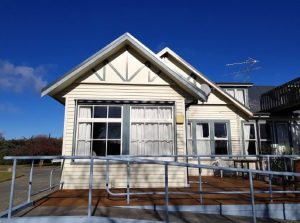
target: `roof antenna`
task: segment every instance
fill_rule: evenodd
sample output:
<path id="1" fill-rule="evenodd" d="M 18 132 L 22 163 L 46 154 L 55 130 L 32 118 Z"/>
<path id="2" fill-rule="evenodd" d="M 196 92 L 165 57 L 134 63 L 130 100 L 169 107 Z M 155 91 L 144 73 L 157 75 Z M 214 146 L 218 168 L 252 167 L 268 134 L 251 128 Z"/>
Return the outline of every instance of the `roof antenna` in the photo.
<path id="1" fill-rule="evenodd" d="M 247 60 L 240 62 L 231 63 L 227 64 L 226 65 L 231 72 L 226 75 L 231 76 L 233 76 L 234 79 L 241 79 L 244 81 L 249 81 L 252 71 L 258 70 L 262 67 L 256 65 L 260 62 L 260 61 L 256 59 L 249 57 Z"/>

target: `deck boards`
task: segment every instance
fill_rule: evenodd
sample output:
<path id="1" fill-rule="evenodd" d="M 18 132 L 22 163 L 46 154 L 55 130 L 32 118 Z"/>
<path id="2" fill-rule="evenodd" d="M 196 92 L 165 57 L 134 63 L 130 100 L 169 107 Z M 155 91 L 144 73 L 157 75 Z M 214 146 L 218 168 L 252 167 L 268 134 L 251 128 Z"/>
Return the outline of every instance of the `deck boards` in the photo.
<path id="1" fill-rule="evenodd" d="M 59 207 L 72 206 L 87 206 L 88 202 L 88 190 L 64 190 L 64 189 L 55 192 L 52 194 L 36 203 L 36 206 L 55 206 Z M 249 181 L 240 177 L 226 177 L 222 178 L 209 176 L 210 177 L 203 177 L 203 191 L 232 191 L 236 190 L 243 191 L 249 191 Z M 234 194 L 205 194 L 203 197 L 203 205 L 224 204 L 222 205 L 231 204 L 250 204 L 250 197 L 246 194 L 232 195 Z M 93 189 L 93 200 L 92 202 L 93 206 L 127 206 L 126 200 L 126 196 L 109 196 L 105 190 L 101 190 Z M 130 206 L 151 205 L 164 205 L 165 200 L 163 195 L 132 195 L 130 198 Z M 169 195 L 169 205 L 200 205 L 199 196 L 201 195 Z M 292 194 L 273 194 L 273 199 L 272 203 L 300 203 L 300 195 Z M 196 183 L 191 183 L 190 187 L 182 188 L 170 188 L 169 191 L 198 191 L 199 185 Z M 268 194 L 255 194 L 255 203 L 270 203 L 269 196 Z M 266 182 L 254 180 L 255 190 L 268 190 L 268 183 Z M 164 191 L 163 187 L 155 189 L 131 189 L 131 192 L 144 191 Z M 112 192 L 125 192 L 125 189 L 113 189 Z M 282 190 L 282 186 L 273 186 L 273 190 Z M 192 181 L 197 181 L 198 177 L 189 179 Z"/>

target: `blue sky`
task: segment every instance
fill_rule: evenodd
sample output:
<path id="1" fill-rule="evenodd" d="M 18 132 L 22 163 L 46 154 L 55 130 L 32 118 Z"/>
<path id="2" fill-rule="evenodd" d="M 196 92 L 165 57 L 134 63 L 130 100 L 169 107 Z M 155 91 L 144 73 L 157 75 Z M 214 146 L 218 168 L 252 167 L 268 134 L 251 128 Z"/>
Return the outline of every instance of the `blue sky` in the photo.
<path id="1" fill-rule="evenodd" d="M 50 97 L 41 98 L 39 89 L 46 84 L 53 81 L 116 38 L 128 31 L 156 53 L 167 45 L 214 81 L 250 81 L 260 85 L 277 85 L 300 76 L 300 1 L 293 0 L 287 1 L 199 1 L 178 0 L 166 1 L 159 0 L 119 1 L 112 0 L 108 1 L 25 1 L 4 0 L 0 1 L 0 131 L 8 138 L 28 137 L 39 134 L 50 134 L 54 136 L 63 136 L 63 123 L 64 107 Z M 230 73 L 234 72 L 236 68 L 229 69 L 225 65 L 229 63 L 244 61 L 250 56 L 260 61 L 258 65 L 260 69 L 252 72 L 250 77 L 236 77 Z"/>

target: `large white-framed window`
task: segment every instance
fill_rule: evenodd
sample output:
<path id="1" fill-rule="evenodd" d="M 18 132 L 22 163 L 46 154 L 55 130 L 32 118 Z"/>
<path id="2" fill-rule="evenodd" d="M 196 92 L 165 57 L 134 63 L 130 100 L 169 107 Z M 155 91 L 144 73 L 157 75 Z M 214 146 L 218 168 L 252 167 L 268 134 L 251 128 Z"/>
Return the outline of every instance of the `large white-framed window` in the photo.
<path id="1" fill-rule="evenodd" d="M 117 155 L 122 155 L 122 115 L 123 111 L 122 106 L 118 105 L 78 105 L 77 120 L 77 127 L 76 136 L 75 155 L 84 156 L 94 155 L 98 156 Z"/>
<path id="2" fill-rule="evenodd" d="M 255 123 L 248 122 L 244 122 L 246 123 L 243 123 L 243 136 L 245 153 L 248 155 L 254 155 L 258 154 L 257 145 L 257 140 L 256 127 Z"/>
<path id="3" fill-rule="evenodd" d="M 135 105 L 130 107 L 130 155 L 170 155 L 174 154 L 174 121 L 173 106 L 169 106 L 139 105 Z"/>

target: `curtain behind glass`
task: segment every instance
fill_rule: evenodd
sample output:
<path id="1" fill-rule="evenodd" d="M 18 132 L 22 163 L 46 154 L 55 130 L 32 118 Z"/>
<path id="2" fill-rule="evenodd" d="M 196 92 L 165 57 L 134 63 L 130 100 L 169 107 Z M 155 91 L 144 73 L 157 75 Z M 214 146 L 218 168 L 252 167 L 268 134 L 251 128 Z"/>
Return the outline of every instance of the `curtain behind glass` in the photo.
<path id="1" fill-rule="evenodd" d="M 245 150 L 248 155 L 249 144 L 250 134 L 250 130 L 251 126 L 249 124 L 245 124 L 244 127 L 244 136 Z"/>
<path id="2" fill-rule="evenodd" d="M 237 100 L 243 104 L 245 104 L 244 97 L 244 91 L 242 90 L 236 90 L 236 96 L 235 96 Z"/>
<path id="3" fill-rule="evenodd" d="M 207 138 L 207 135 L 204 135 L 204 125 L 206 124 L 198 124 L 196 125 L 196 129 L 197 149 L 197 154 L 200 155 L 210 155 L 211 153 L 210 140 L 209 133 Z"/>

